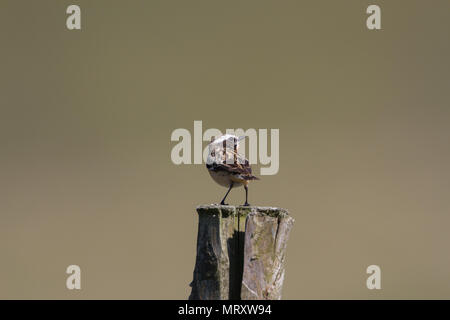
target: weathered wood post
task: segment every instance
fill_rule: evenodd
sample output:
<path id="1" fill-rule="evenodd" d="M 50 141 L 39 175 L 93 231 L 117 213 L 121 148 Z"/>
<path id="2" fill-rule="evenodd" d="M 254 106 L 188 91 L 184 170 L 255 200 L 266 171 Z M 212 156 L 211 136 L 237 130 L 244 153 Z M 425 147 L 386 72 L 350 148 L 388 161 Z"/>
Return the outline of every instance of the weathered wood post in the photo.
<path id="1" fill-rule="evenodd" d="M 197 207 L 199 218 L 197 245 L 197 254 L 193 277 L 191 285 L 192 289 L 189 300 L 208 300 L 215 299 L 220 300 L 281 299 L 281 291 L 284 278 L 286 249 L 289 233 L 294 221 L 285 209 L 270 207 L 253 207 L 237 206 L 206 205 Z"/>

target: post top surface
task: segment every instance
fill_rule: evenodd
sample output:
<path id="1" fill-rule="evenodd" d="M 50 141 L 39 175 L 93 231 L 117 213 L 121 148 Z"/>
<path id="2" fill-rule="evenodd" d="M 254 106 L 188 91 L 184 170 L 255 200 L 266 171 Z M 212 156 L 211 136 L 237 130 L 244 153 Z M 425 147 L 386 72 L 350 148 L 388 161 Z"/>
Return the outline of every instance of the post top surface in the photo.
<path id="1" fill-rule="evenodd" d="M 284 216 L 289 215 L 288 210 L 283 208 L 266 206 L 242 206 L 244 205 L 236 206 L 230 205 L 210 204 L 205 205 L 200 205 L 196 207 L 198 214 L 216 214 L 220 213 L 223 215 L 228 215 L 236 213 L 243 214 L 245 215 L 251 213 L 258 213 L 267 215 L 272 216 Z"/>

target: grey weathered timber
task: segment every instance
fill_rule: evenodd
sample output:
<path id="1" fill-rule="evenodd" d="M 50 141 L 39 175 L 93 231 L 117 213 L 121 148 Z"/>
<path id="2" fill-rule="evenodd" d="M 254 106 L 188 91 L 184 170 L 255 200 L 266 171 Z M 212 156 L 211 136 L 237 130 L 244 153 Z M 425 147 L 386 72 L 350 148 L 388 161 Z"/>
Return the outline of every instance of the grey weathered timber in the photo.
<path id="1" fill-rule="evenodd" d="M 189 299 L 193 300 L 262 299 L 280 299 L 284 277 L 286 249 L 289 233 L 294 221 L 285 209 L 269 207 L 258 207 L 207 205 L 197 207 L 199 218 L 197 244 L 197 254 L 193 278 L 191 285 L 192 289 Z"/>
<path id="2" fill-rule="evenodd" d="M 246 300 L 262 299 L 273 300 L 281 299 L 281 294 L 285 271 L 285 264 L 286 250 L 289 234 L 294 222 L 293 218 L 289 216 L 286 210 L 278 208 L 260 208 L 249 213 L 246 220 L 243 272 L 241 292 L 241 299 Z"/>

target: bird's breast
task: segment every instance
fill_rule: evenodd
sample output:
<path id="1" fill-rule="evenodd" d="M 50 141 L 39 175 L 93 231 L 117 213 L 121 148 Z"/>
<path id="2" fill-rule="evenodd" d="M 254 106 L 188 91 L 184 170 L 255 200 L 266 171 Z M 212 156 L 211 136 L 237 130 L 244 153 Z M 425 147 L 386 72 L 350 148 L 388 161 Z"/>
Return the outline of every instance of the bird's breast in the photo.
<path id="1" fill-rule="evenodd" d="M 233 182 L 233 187 L 237 187 L 242 185 L 242 183 L 237 181 L 234 178 L 230 173 L 224 171 L 220 171 L 208 170 L 209 173 L 213 180 L 218 184 L 228 188 Z"/>

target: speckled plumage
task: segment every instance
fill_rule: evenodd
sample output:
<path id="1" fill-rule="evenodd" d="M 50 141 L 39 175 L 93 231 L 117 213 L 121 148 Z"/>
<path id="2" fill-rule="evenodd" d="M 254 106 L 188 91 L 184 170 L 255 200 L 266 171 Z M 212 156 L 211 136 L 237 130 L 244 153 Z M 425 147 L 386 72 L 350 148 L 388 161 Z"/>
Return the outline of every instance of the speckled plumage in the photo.
<path id="1" fill-rule="evenodd" d="M 229 189 L 221 203 L 224 204 L 224 201 L 232 188 L 244 186 L 246 193 L 246 200 L 245 205 L 249 205 L 247 201 L 248 189 L 249 180 L 260 180 L 252 174 L 252 170 L 248 160 L 242 157 L 237 151 L 238 147 L 238 143 L 243 137 L 239 138 L 235 136 L 227 134 L 212 141 L 209 146 L 209 152 L 206 166 L 213 180 L 220 185 Z M 230 148 L 226 146 L 235 146 Z"/>

